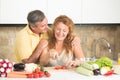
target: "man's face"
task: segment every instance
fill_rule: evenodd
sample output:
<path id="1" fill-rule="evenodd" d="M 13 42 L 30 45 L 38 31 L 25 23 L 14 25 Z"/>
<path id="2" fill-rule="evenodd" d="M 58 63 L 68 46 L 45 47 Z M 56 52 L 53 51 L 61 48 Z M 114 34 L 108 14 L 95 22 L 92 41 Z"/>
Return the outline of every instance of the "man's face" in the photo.
<path id="1" fill-rule="evenodd" d="M 47 32 L 48 28 L 48 22 L 46 16 L 41 23 L 41 21 L 40 21 L 36 23 L 36 27 L 34 27 L 34 32 L 38 34 L 41 34 Z"/>

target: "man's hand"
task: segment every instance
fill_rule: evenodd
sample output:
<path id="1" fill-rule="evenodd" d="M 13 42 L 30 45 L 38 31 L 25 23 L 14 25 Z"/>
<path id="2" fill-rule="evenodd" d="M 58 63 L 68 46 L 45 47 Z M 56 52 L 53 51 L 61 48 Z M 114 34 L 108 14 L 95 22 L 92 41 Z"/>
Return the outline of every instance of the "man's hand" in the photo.
<path id="1" fill-rule="evenodd" d="M 72 41 L 71 45 L 74 46 L 80 45 L 80 41 L 79 37 L 75 36 L 72 37 Z"/>
<path id="2" fill-rule="evenodd" d="M 22 59 L 22 62 L 25 63 L 30 63 L 30 61 L 26 58 L 27 59 Z"/>
<path id="3" fill-rule="evenodd" d="M 34 51 L 33 52 L 28 59 L 23 59 L 22 62 L 27 63 L 35 63 L 39 58 L 41 54 L 43 49 L 46 47 L 47 47 L 48 43 L 49 42 L 45 39 L 41 39 L 38 45 Z"/>

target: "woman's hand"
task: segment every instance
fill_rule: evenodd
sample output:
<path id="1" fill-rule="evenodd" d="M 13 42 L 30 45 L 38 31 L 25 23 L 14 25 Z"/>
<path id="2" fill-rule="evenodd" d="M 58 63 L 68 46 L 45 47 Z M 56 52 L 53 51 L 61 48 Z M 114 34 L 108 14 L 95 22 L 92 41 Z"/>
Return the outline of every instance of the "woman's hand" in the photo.
<path id="1" fill-rule="evenodd" d="M 79 65 L 84 63 L 84 58 L 83 60 L 79 59 L 74 59 L 76 60 L 71 60 L 66 63 L 66 66 L 69 67 L 75 67 Z"/>
<path id="2" fill-rule="evenodd" d="M 79 61 L 73 60 L 69 61 L 66 63 L 66 66 L 70 68 L 70 67 L 74 67 L 79 65 Z"/>
<path id="3" fill-rule="evenodd" d="M 50 58 L 55 59 L 59 58 L 58 57 L 58 52 L 56 50 L 52 49 L 49 51 L 50 57 Z"/>

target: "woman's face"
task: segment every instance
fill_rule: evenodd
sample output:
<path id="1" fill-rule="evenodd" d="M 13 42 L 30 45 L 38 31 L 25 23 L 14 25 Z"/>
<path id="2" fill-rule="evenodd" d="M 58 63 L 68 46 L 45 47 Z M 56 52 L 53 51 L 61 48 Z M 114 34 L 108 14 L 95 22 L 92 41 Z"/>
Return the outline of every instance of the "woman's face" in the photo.
<path id="1" fill-rule="evenodd" d="M 61 22 L 56 26 L 57 27 L 53 30 L 55 30 L 54 33 L 55 31 L 55 36 L 56 40 L 63 41 L 66 37 L 69 31 L 69 30 L 68 26 L 67 26 Z"/>

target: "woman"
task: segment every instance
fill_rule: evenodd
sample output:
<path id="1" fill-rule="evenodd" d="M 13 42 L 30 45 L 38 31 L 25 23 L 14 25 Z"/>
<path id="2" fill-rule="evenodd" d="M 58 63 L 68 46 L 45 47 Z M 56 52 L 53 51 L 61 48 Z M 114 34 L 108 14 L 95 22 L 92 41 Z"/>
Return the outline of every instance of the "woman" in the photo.
<path id="1" fill-rule="evenodd" d="M 59 65 L 64 66 L 62 65 L 67 66 L 76 66 L 80 64 L 80 62 L 81 64 L 80 59 L 85 57 L 82 50 L 80 46 L 80 44 L 75 45 L 71 45 L 71 44 L 73 37 L 73 27 L 74 25 L 72 20 L 68 17 L 64 15 L 60 15 L 62 16 L 57 17 L 54 22 L 53 25 L 52 30 L 53 28 L 53 33 L 51 37 L 47 42 L 48 42 L 48 46 L 45 48 L 44 49 L 42 52 L 40 59 L 40 64 L 44 66 L 54 66 Z"/>

